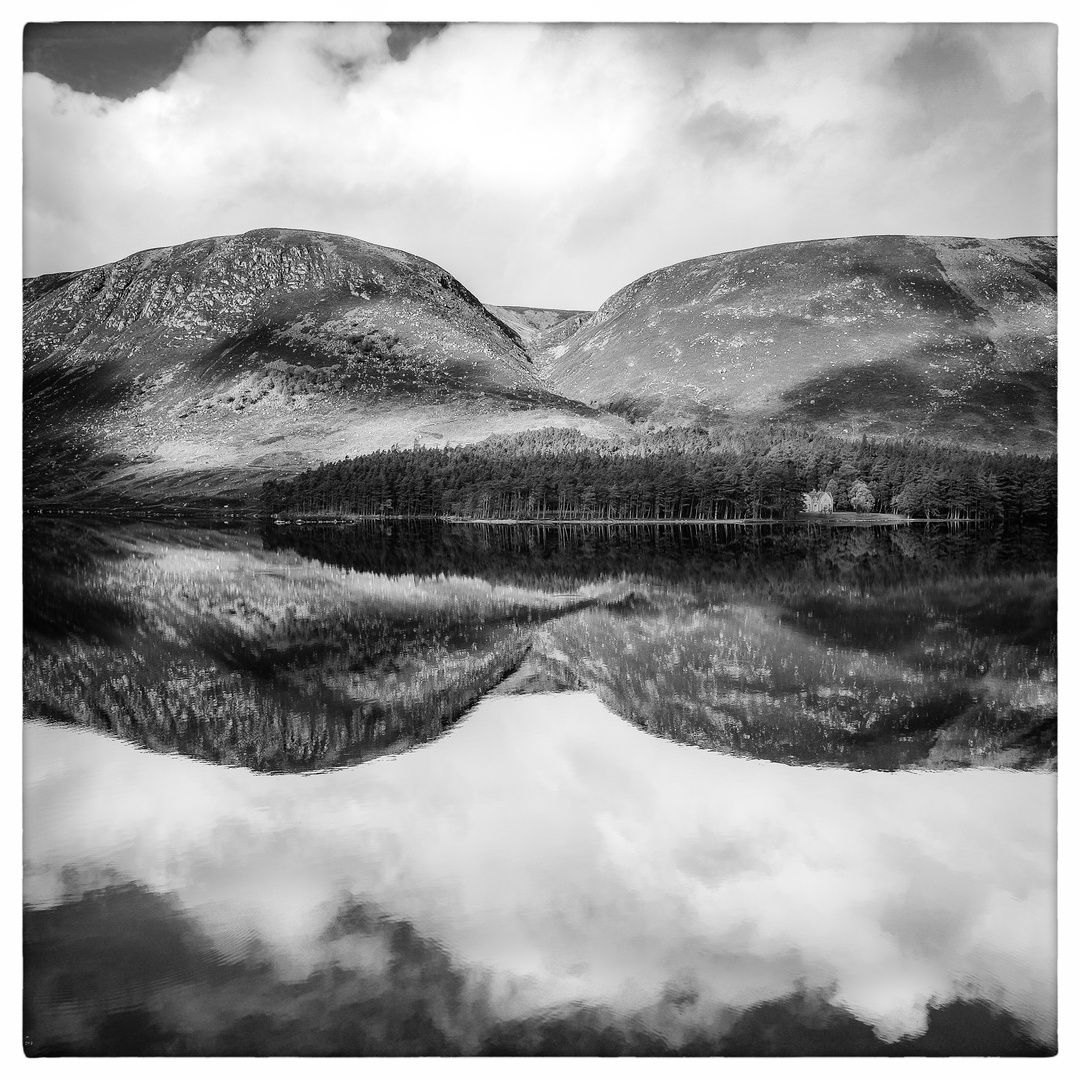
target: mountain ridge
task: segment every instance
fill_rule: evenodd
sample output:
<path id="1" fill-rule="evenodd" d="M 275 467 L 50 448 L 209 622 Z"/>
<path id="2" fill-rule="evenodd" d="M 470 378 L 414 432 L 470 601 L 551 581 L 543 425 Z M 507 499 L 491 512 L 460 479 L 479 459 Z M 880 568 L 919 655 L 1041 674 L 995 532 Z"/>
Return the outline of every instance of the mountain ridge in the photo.
<path id="1" fill-rule="evenodd" d="M 416 255 L 337 234 L 269 228 L 144 250 L 100 266 L 24 279 L 24 489 L 32 501 L 120 498 L 142 503 L 218 499 L 247 501 L 265 477 L 395 445 L 449 445 L 540 427 L 572 427 L 594 436 L 626 435 L 634 419 L 667 425 L 785 421 L 844 436 L 917 437 L 993 450 L 1053 451 L 1056 438 L 1056 237 L 977 238 L 888 235 L 813 240 L 726 252 L 661 267 L 619 289 L 595 311 L 486 305 L 446 270 Z"/>

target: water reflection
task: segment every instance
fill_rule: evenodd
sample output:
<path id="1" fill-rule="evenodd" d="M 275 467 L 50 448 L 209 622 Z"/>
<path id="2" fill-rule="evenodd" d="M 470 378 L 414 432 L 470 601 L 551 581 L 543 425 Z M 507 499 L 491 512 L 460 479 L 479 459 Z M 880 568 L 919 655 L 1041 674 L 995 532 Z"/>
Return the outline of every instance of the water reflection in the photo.
<path id="1" fill-rule="evenodd" d="M 538 530 L 221 530 L 161 524 L 33 520 L 25 530 L 25 1030 L 30 1054 L 602 1054 L 1041 1054 L 1055 1047 L 1054 798 L 1056 755 L 1056 591 L 1052 537 L 983 537 L 938 531 L 662 530 L 552 533 Z"/>
<path id="2" fill-rule="evenodd" d="M 104 728 L 152 749 L 174 749 L 202 759 L 272 771 L 329 767 L 364 760 L 434 738 L 523 661 L 534 629 L 551 619 L 590 606 L 618 604 L 627 590 L 617 586 L 586 586 L 564 595 L 458 577 L 423 578 L 344 572 L 293 555 L 264 552 L 257 534 L 150 525 L 116 526 L 37 522 L 27 536 L 24 696 L 28 715 Z M 69 565 L 62 556 L 68 550 L 81 552 Z"/>
<path id="3" fill-rule="evenodd" d="M 1022 559 L 1011 540 L 990 536 L 980 548 L 969 534 L 891 530 L 695 532 L 665 538 L 663 530 L 570 536 L 447 528 L 410 537 L 375 529 L 330 534 L 330 554 L 340 560 L 347 541 L 356 569 L 306 557 L 254 534 L 143 525 L 126 527 L 39 523 L 27 536 L 25 694 L 28 715 L 104 728 L 145 746 L 268 771 L 309 770 L 363 761 L 437 737 L 527 659 L 535 677 L 555 687 L 590 688 L 616 713 L 658 735 L 712 749 L 778 761 L 881 769 L 978 765 L 1052 767 L 1056 759 L 1056 581 L 1049 540 L 1036 534 Z M 621 561 L 638 571 L 584 576 L 591 552 L 598 568 Z M 370 568 L 389 562 L 417 570 L 389 575 Z M 322 543 L 317 530 L 300 547 Z"/>
<path id="4" fill-rule="evenodd" d="M 791 1052 L 808 1052 L 800 1028 L 832 1029 L 834 1054 L 860 1044 L 915 1053 L 932 1017 L 977 1001 L 999 1015 L 997 1033 L 1012 1031 L 1012 1053 L 1054 1042 L 1054 775 L 1000 770 L 888 773 L 804 769 L 709 754 L 657 740 L 617 719 L 591 694 L 489 698 L 448 736 L 408 755 L 314 776 L 265 776 L 142 752 L 86 731 L 31 723 L 26 730 L 26 882 L 30 1037 L 40 1049 L 101 1047 L 110 1017 L 137 1009 L 142 1037 L 178 1052 L 241 1052 L 257 1032 L 293 1033 L 292 1053 L 357 1047 L 353 1021 L 362 1016 L 366 1052 L 406 1052 L 414 1028 L 428 1047 L 471 1054 L 493 1047 L 517 1026 L 527 1043 L 555 1021 L 595 1048 L 601 1030 L 641 1049 L 722 1052 L 767 1003 L 788 1020 Z"/>

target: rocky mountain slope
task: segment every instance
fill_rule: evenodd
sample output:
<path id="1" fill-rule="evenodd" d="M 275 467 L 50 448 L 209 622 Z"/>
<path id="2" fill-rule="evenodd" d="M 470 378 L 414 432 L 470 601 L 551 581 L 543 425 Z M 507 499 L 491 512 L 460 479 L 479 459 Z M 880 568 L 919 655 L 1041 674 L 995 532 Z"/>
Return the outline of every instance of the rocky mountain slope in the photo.
<path id="1" fill-rule="evenodd" d="M 496 431 L 553 423 L 595 424 L 581 405 L 561 400 L 546 388 L 520 338 L 444 270 L 416 256 L 341 236 L 283 229 L 266 229 L 137 253 L 115 263 L 77 273 L 47 275 L 24 282 L 24 403 L 28 494 L 45 498 L 98 491 L 147 501 L 242 497 L 268 472 L 286 470 L 398 443 L 464 441 Z"/>
<path id="2" fill-rule="evenodd" d="M 988 448 L 1047 450 L 1054 447 L 1056 424 L 1056 237 L 987 240 L 953 237 L 870 236 L 777 245 L 716 255 L 669 266 L 642 277 L 612 296 L 565 344 L 551 348 L 551 386 L 560 393 L 606 408 L 667 418 L 693 416 L 791 419 L 817 424 L 834 433 L 916 434 Z"/>

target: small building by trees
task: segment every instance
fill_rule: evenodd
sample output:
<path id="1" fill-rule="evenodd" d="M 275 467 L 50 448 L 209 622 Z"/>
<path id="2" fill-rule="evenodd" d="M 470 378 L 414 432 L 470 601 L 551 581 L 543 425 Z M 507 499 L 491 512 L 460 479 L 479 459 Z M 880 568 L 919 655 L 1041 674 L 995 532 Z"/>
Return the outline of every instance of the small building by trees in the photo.
<path id="1" fill-rule="evenodd" d="M 832 494 L 827 491 L 815 490 L 801 494 L 805 512 L 810 513 L 827 514 L 833 512 L 834 502 Z"/>

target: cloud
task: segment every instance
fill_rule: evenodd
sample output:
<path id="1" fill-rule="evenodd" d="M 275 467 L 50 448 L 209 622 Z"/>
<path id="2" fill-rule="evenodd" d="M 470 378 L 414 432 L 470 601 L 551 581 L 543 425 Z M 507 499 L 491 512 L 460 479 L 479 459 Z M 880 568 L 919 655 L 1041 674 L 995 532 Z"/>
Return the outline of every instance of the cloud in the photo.
<path id="1" fill-rule="evenodd" d="M 675 261 L 742 247 L 822 236 L 899 232 L 1001 236 L 1054 231 L 1054 28 L 1046 26 L 558 26 L 454 24 L 406 39 L 383 24 L 271 25 L 215 28 L 192 48 L 178 71 L 159 86 L 122 102 L 70 90 L 37 73 L 24 76 L 27 274 L 97 265 L 146 247 L 271 225 L 335 231 L 409 250 L 442 264 L 486 302 L 592 308 L 638 275 Z"/>
<path id="2" fill-rule="evenodd" d="M 732 110 L 720 102 L 714 102 L 689 118 L 682 127 L 682 136 L 691 150 L 697 150 L 708 163 L 720 155 L 752 151 L 760 154 L 767 149 L 770 135 L 780 124 L 776 118 L 752 116 Z"/>
<path id="3" fill-rule="evenodd" d="M 449 735 L 412 753 L 337 772 L 303 777 L 264 776 L 141 751 L 91 732 L 34 724 L 25 727 L 25 899 L 35 909 L 73 902 L 90 889 L 127 881 L 172 897 L 225 957 L 254 949 L 284 980 L 303 981 L 334 964 L 349 967 L 349 952 L 334 929 L 345 901 L 362 904 L 442 945 L 490 1016 L 502 1022 L 583 1005 L 604 1006 L 625 1022 L 647 1013 L 651 1029 L 676 1044 L 760 1004 L 805 992 L 845 1009 L 889 1041 L 924 1032 L 928 1007 L 979 998 L 1006 1010 L 1045 1041 L 1054 1034 L 1054 775 L 987 770 L 895 774 L 802 768 L 731 758 L 661 741 L 622 722 L 590 694 L 487 699 Z"/>

